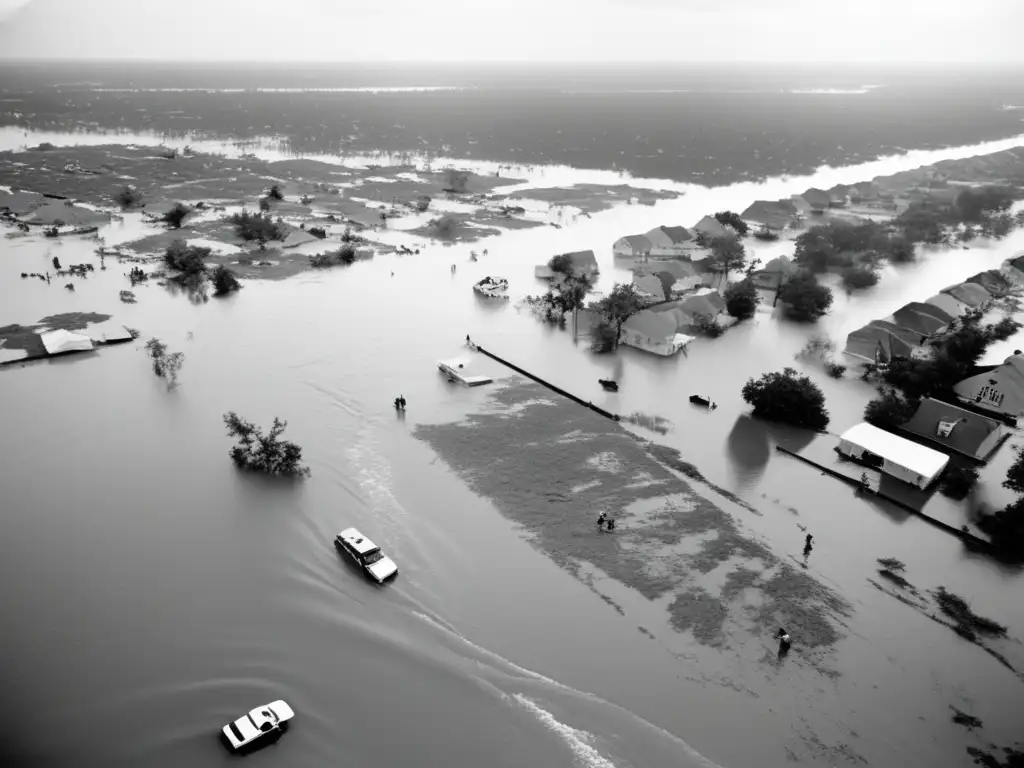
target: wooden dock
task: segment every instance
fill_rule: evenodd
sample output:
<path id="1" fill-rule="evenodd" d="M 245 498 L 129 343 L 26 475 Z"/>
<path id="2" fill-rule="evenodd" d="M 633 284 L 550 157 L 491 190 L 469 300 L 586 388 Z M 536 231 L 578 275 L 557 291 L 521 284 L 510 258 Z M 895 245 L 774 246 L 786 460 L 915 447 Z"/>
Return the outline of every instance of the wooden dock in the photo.
<path id="1" fill-rule="evenodd" d="M 591 401 L 586 401 L 509 362 L 477 345 L 476 350 L 490 358 L 510 368 L 518 373 L 579 404 L 592 410 L 602 416 L 616 422 L 620 421 L 620 416 L 612 413 L 595 405 Z"/>

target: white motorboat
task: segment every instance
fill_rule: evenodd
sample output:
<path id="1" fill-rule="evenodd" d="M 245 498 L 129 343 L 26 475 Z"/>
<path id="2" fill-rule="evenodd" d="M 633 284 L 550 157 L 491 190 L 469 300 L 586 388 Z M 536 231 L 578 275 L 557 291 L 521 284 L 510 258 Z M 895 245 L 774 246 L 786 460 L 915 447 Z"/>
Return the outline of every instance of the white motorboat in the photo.
<path id="1" fill-rule="evenodd" d="M 491 383 L 494 380 L 490 377 L 469 375 L 466 369 L 469 364 L 469 360 L 462 358 L 454 358 L 456 359 L 442 360 L 438 362 L 438 367 L 441 372 L 448 376 L 449 380 L 470 387 Z"/>
<path id="2" fill-rule="evenodd" d="M 508 299 L 508 289 L 509 285 L 507 279 L 487 276 L 473 285 L 473 289 L 478 293 L 489 298 Z"/>
<path id="3" fill-rule="evenodd" d="M 282 700 L 278 700 L 257 708 L 237 720 L 223 727 L 222 734 L 230 749 L 237 752 L 277 737 L 287 729 L 288 723 L 294 716 L 294 712 L 288 704 Z"/>

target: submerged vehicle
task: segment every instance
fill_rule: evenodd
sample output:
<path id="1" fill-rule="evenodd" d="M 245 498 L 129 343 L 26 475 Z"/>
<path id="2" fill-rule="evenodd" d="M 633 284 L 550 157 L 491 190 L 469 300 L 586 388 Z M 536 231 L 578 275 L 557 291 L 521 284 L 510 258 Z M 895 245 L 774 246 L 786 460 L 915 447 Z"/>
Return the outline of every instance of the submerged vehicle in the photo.
<path id="1" fill-rule="evenodd" d="M 599 379 L 599 384 L 607 391 L 617 392 L 619 388 L 618 383 L 612 380 Z"/>
<path id="2" fill-rule="evenodd" d="M 397 574 L 398 570 L 397 565 L 389 558 L 383 554 L 380 548 L 354 528 L 348 528 L 336 535 L 335 544 L 338 549 L 352 558 L 356 563 L 360 567 L 377 582 L 381 583 Z"/>
<path id="3" fill-rule="evenodd" d="M 497 278 L 488 276 L 474 284 L 473 288 L 477 293 L 489 298 L 508 299 L 509 297 L 507 293 L 509 285 L 507 280 L 503 278 Z"/>
<path id="4" fill-rule="evenodd" d="M 236 752 L 268 742 L 278 737 L 287 730 L 289 721 L 294 717 L 294 712 L 288 704 L 282 700 L 278 700 L 252 710 L 247 714 L 222 728 L 221 734 L 230 749 Z"/>
<path id="5" fill-rule="evenodd" d="M 692 395 L 688 398 L 691 403 L 707 407 L 710 409 L 717 407 L 713 401 L 708 397 L 701 395 Z"/>

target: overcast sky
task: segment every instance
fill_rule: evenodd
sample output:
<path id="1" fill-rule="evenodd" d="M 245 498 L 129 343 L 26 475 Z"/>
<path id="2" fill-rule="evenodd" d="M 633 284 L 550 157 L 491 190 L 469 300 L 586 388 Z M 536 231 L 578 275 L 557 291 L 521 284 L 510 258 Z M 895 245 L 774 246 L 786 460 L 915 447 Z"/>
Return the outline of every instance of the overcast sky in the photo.
<path id="1" fill-rule="evenodd" d="M 107 58 L 219 60 L 356 61 L 508 61 L 531 60 L 649 61 L 1024 62 L 1024 0 L 0 0 L 0 56 L 11 58 Z"/>

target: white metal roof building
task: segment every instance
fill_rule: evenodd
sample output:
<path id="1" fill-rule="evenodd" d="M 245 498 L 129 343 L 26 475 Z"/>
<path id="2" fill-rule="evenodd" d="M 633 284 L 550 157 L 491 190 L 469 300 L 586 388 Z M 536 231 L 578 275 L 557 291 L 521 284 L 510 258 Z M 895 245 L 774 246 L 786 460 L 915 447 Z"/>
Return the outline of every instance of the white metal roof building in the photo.
<path id="1" fill-rule="evenodd" d="M 860 423 L 842 434 L 836 450 L 841 454 L 875 467 L 881 471 L 924 490 L 936 479 L 948 463 L 949 456 L 865 423 Z"/>

